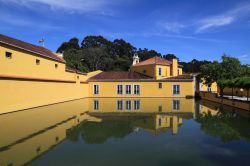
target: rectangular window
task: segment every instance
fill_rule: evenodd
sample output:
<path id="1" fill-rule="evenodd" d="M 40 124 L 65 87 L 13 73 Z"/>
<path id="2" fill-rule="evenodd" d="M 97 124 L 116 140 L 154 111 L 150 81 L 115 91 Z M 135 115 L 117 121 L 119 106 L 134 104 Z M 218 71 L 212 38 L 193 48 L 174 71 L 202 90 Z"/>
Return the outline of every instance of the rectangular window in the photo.
<path id="1" fill-rule="evenodd" d="M 146 70 L 143 70 L 143 73 L 146 74 Z"/>
<path id="2" fill-rule="evenodd" d="M 180 110 L 180 100 L 173 100 L 173 110 Z"/>
<path id="3" fill-rule="evenodd" d="M 158 86 L 160 90 L 162 87 L 162 83 L 159 83 Z"/>
<path id="4" fill-rule="evenodd" d="M 94 85 L 94 93 L 95 95 L 99 94 L 99 85 Z"/>
<path id="5" fill-rule="evenodd" d="M 140 110 L 140 100 L 134 100 L 134 110 Z"/>
<path id="6" fill-rule="evenodd" d="M 94 110 L 99 110 L 99 101 L 98 100 L 94 100 Z"/>
<path id="7" fill-rule="evenodd" d="M 131 110 L 131 107 L 132 103 L 129 99 L 127 102 L 126 100 L 126 110 Z"/>
<path id="8" fill-rule="evenodd" d="M 123 85 L 117 85 L 117 94 L 123 94 Z"/>
<path id="9" fill-rule="evenodd" d="M 38 59 L 36 59 L 36 65 L 40 65 L 40 60 Z"/>
<path id="10" fill-rule="evenodd" d="M 209 92 L 211 92 L 211 85 L 208 85 L 207 90 Z"/>
<path id="11" fill-rule="evenodd" d="M 160 119 L 159 117 L 158 122 L 159 127 L 161 127 L 161 117 Z"/>
<path id="12" fill-rule="evenodd" d="M 121 100 L 117 100 L 117 110 L 123 110 L 123 101 Z"/>
<path id="13" fill-rule="evenodd" d="M 131 94 L 131 85 L 126 85 L 126 94 Z"/>
<path id="14" fill-rule="evenodd" d="M 134 94 L 139 95 L 140 95 L 140 85 L 134 85 Z"/>
<path id="15" fill-rule="evenodd" d="M 12 57 L 12 53 L 10 52 L 5 52 L 5 57 L 9 59 L 13 58 Z"/>
<path id="16" fill-rule="evenodd" d="M 55 68 L 57 69 L 58 68 L 58 64 L 55 64 Z"/>
<path id="17" fill-rule="evenodd" d="M 179 95 L 180 93 L 180 85 L 173 85 L 173 95 Z"/>
<path id="18" fill-rule="evenodd" d="M 162 106 L 159 106 L 158 108 L 158 112 L 162 112 Z"/>
<path id="19" fill-rule="evenodd" d="M 163 75 L 162 74 L 162 69 L 160 68 L 159 67 L 158 72 L 159 76 Z"/>
<path id="20" fill-rule="evenodd" d="M 180 69 L 178 69 L 178 75 L 180 75 Z"/>

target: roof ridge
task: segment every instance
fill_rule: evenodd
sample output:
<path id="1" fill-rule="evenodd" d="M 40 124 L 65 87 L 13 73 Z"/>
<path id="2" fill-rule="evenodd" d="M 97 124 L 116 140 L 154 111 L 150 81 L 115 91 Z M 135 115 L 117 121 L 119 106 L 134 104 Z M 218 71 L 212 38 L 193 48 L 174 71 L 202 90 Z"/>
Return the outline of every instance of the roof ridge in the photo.
<path id="1" fill-rule="evenodd" d="M 50 50 L 44 47 L 43 47 L 36 45 L 11 37 L 1 34 L 0 35 L 0 42 L 7 45 L 18 48 L 40 56 L 64 63 L 65 63 L 65 60 L 59 57 L 54 53 Z"/>

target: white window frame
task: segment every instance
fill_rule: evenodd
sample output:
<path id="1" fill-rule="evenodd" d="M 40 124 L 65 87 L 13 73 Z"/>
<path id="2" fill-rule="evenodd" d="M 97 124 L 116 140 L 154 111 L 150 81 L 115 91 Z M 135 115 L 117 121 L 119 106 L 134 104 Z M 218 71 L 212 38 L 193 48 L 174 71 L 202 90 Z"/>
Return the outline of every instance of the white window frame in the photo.
<path id="1" fill-rule="evenodd" d="M 178 99 L 173 99 L 172 104 L 172 109 L 176 111 L 179 111 L 180 110 L 180 100 Z M 175 104 L 178 103 L 179 103 L 179 104 Z"/>
<path id="2" fill-rule="evenodd" d="M 120 110 L 118 111 L 123 110 L 123 104 L 124 106 L 123 101 L 124 100 L 117 100 L 116 104 L 117 106 L 117 110 Z M 121 108 L 120 108 L 118 103 L 121 103 Z"/>
<path id="3" fill-rule="evenodd" d="M 119 95 L 123 95 L 123 85 L 121 84 L 117 84 L 116 87 L 116 94 Z M 121 93 L 119 93 L 120 91 L 118 90 L 121 90 Z M 121 86 L 121 89 L 118 88 Z"/>
<path id="4" fill-rule="evenodd" d="M 100 88 L 99 84 L 94 84 L 93 87 L 93 95 L 99 95 L 100 93 Z M 97 92 L 99 93 L 95 93 L 95 86 L 99 87 L 97 89 L 99 90 Z"/>
<path id="5" fill-rule="evenodd" d="M 99 110 L 99 100 L 94 100 L 93 103 L 93 110 Z"/>
<path id="6" fill-rule="evenodd" d="M 141 104 L 140 100 L 134 100 L 133 102 L 134 110 L 140 110 L 141 108 Z"/>
<path id="7" fill-rule="evenodd" d="M 125 106 L 126 110 L 132 110 L 132 101 L 130 100 L 126 100 L 125 102 Z M 128 104 L 129 103 L 131 104 Z M 129 106 L 129 107 L 128 108 L 128 106 Z"/>
<path id="8" fill-rule="evenodd" d="M 132 85 L 125 85 L 125 94 L 127 95 L 131 95 L 132 93 Z M 130 87 L 130 91 L 129 92 L 131 93 L 127 93 L 128 91 L 127 92 L 127 87 Z"/>
<path id="9" fill-rule="evenodd" d="M 134 84 L 133 87 L 133 94 L 136 95 L 140 95 L 141 93 L 141 85 L 137 84 Z M 134 93 L 137 92 L 136 87 L 136 86 L 139 87 L 139 93 Z"/>
<path id="10" fill-rule="evenodd" d="M 172 87 L 172 94 L 175 95 L 180 95 L 181 93 L 181 86 L 178 84 L 173 84 Z M 179 93 L 175 93 L 175 88 L 173 87 L 178 86 L 179 88 Z"/>

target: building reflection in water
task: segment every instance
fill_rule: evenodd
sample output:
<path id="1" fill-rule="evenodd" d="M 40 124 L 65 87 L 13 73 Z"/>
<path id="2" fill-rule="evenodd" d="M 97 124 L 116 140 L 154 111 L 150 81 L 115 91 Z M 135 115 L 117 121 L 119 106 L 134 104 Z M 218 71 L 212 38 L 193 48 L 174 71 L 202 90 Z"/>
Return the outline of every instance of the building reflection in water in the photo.
<path id="1" fill-rule="evenodd" d="M 95 121 L 99 121 L 101 120 L 90 116 L 86 113 L 88 109 L 88 100 L 78 100 L 75 101 L 58 104 L 42 107 L 27 110 L 13 113 L 0 115 L 0 136 L 0 166 L 9 166 L 13 165 L 17 166 L 26 164 L 47 151 L 51 149 L 58 144 L 60 144 L 66 137 L 67 130 L 79 124 L 84 120 Z"/>
<path id="2" fill-rule="evenodd" d="M 77 140 L 80 133 L 84 133 L 83 136 L 85 143 L 104 143 L 109 137 L 117 137 L 122 138 L 128 134 L 137 130 L 142 129 L 150 133 L 157 134 L 170 131 L 174 134 L 178 134 L 178 128 L 182 123 L 182 119 L 188 118 L 189 119 L 193 117 L 195 102 L 191 99 L 151 98 L 136 98 L 132 99 L 116 98 L 88 98 L 69 102 L 36 108 L 13 113 L 0 115 L 0 131 L 1 135 L 0 140 L 0 165 L 6 166 L 11 165 L 23 165 L 31 162 L 42 154 L 45 153 L 68 138 L 73 141 Z"/>
<path id="3" fill-rule="evenodd" d="M 125 98 L 93 98 L 89 100 L 89 114 L 96 117 L 100 118 L 104 120 L 112 117 L 112 119 L 120 119 L 125 120 L 130 118 L 127 117 L 138 117 L 138 119 L 143 117 L 152 119 L 150 125 L 146 125 L 136 126 L 133 127 L 139 127 L 144 129 L 144 130 L 157 135 L 157 134 L 171 130 L 173 134 L 177 134 L 178 130 L 178 126 L 182 125 L 182 119 L 185 118 L 189 119 L 193 117 L 195 102 L 193 99 L 177 98 L 129 98 L 131 99 Z M 133 123 L 137 122 L 133 119 Z"/>

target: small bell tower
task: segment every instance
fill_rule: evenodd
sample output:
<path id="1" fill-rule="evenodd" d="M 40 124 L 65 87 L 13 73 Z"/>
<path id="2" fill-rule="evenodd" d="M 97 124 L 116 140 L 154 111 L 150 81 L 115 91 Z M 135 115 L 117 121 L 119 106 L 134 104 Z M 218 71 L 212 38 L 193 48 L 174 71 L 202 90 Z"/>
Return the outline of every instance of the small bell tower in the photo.
<path id="1" fill-rule="evenodd" d="M 139 57 L 137 53 L 135 53 L 133 57 L 133 65 L 137 64 L 138 62 L 139 64 Z"/>

